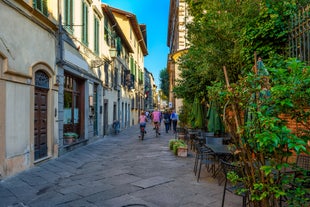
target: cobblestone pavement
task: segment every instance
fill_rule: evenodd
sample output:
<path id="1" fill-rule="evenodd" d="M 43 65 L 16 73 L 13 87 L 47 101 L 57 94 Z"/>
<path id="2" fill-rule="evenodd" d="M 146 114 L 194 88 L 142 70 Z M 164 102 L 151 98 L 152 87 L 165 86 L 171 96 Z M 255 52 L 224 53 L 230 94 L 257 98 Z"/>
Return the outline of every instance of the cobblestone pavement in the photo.
<path id="1" fill-rule="evenodd" d="M 168 149 L 168 141 L 175 137 L 171 131 L 167 135 L 162 124 L 160 137 L 156 138 L 152 127 L 149 123 L 146 127 L 147 133 L 143 141 L 138 139 L 139 130 L 137 125 L 124 130 L 120 134 L 112 136 L 106 136 L 93 143 L 75 150 L 55 159 L 43 163 L 16 175 L 5 179 L 0 182 L 0 207 L 47 207 L 51 206 L 64 207 L 97 207 L 123 207 L 127 206 L 162 207 L 216 207 L 221 206 L 223 188 L 203 168 L 200 181 L 197 182 L 193 170 L 194 158 L 193 153 L 189 151 L 188 157 L 177 157 Z M 225 207 L 240 207 L 242 202 L 240 197 L 227 193 Z"/>

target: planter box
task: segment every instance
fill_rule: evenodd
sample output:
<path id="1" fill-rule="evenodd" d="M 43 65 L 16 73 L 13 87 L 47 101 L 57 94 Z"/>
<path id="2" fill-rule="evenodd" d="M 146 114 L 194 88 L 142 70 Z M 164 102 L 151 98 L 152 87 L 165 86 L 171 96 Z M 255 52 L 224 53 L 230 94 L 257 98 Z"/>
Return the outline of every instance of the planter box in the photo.
<path id="1" fill-rule="evenodd" d="M 75 142 L 75 139 L 72 137 L 64 137 L 63 142 L 64 140 L 64 145 L 69 145 Z"/>
<path id="2" fill-rule="evenodd" d="M 188 148 L 186 147 L 179 147 L 177 153 L 178 156 L 181 157 L 187 157 Z"/>

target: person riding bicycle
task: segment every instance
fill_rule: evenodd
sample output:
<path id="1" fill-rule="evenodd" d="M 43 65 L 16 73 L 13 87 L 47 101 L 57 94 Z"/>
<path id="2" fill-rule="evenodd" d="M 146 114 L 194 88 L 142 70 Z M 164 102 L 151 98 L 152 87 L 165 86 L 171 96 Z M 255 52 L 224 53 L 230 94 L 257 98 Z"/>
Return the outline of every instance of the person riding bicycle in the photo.
<path id="1" fill-rule="evenodd" d="M 158 110 L 157 108 L 152 114 L 153 120 L 153 122 L 156 130 L 156 128 L 157 126 L 159 131 L 159 129 L 159 125 L 161 117 L 161 114 Z M 160 134 L 158 131 L 159 136 Z"/>
<path id="2" fill-rule="evenodd" d="M 144 127 L 145 129 L 146 125 L 146 121 L 147 119 L 144 112 L 141 112 L 141 114 L 139 118 L 140 127 L 140 131 L 141 131 L 141 127 Z M 144 133 L 146 133 L 146 131 L 144 128 Z"/>

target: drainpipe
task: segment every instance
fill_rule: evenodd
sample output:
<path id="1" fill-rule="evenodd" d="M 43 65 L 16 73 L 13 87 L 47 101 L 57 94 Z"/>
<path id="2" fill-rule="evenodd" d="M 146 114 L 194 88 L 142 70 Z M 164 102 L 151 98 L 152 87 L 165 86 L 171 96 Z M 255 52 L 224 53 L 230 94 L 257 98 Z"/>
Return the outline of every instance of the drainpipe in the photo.
<path id="1" fill-rule="evenodd" d="M 59 59 L 58 64 L 62 65 L 63 63 L 63 44 L 62 33 L 63 35 L 62 26 L 62 18 L 61 9 L 60 0 L 58 0 L 58 39 L 59 49 L 58 54 L 59 52 Z"/>

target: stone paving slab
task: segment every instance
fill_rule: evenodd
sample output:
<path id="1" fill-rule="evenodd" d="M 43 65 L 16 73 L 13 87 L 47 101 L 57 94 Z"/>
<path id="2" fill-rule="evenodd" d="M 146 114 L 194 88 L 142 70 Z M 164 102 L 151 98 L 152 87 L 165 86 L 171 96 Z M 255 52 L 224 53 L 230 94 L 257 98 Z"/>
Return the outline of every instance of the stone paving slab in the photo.
<path id="1" fill-rule="evenodd" d="M 16 175 L 0 181 L 0 207 L 95 207 L 124 207 L 128 206 L 159 207 L 214 207 L 221 206 L 223 187 L 203 169 L 201 173 L 201 178 L 198 183 L 193 172 L 194 158 L 194 153 L 190 151 L 188 157 L 177 157 L 168 148 L 169 140 L 175 138 L 173 133 L 161 133 L 160 137 L 156 138 L 152 127 L 149 123 L 146 127 L 147 133 L 144 141 L 138 140 L 139 130 L 137 125 L 124 130 L 116 136 L 106 136 L 88 145 L 70 152 L 58 158 L 47 161 Z M 240 197 L 227 193 L 225 207 L 240 207 L 242 202 Z"/>
<path id="2" fill-rule="evenodd" d="M 169 179 L 164 177 L 158 176 L 154 177 L 153 177 L 146 179 L 136 182 L 132 183 L 133 185 L 144 188 L 148 188 L 158 185 L 166 183 L 173 181 L 173 179 Z"/>

